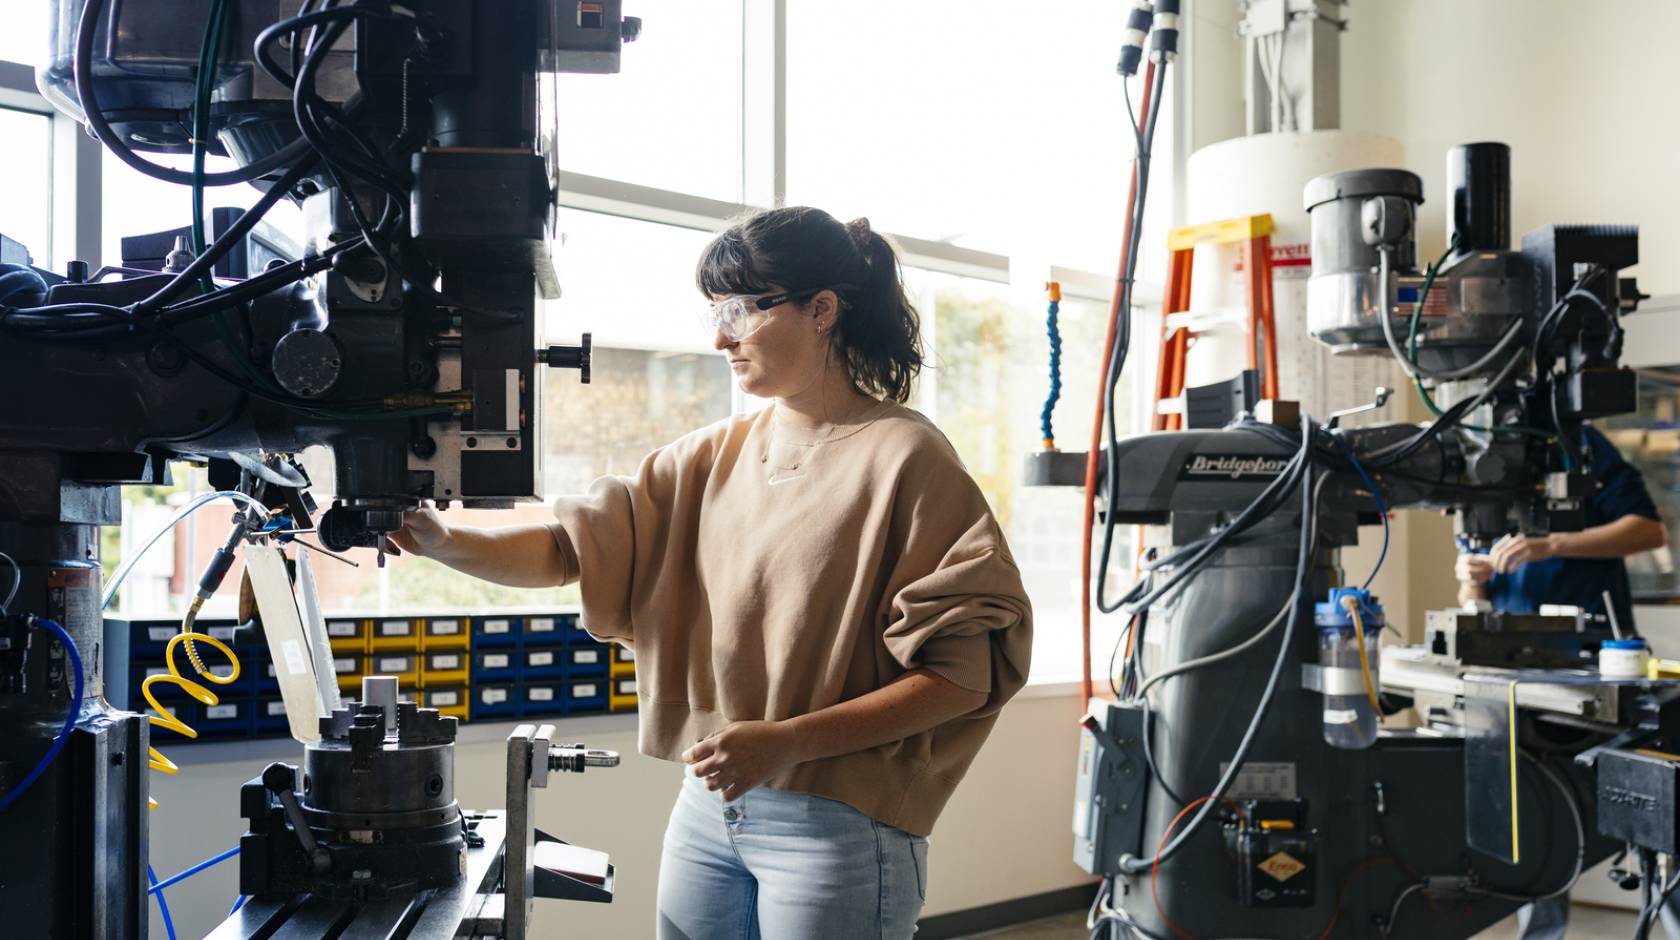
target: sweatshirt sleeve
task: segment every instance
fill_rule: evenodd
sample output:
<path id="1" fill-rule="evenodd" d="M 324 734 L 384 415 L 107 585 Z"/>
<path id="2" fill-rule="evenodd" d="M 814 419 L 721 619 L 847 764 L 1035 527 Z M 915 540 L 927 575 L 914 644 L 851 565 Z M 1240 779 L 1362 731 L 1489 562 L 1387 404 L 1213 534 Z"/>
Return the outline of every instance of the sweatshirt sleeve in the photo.
<path id="1" fill-rule="evenodd" d="M 595 481 L 585 495 L 559 497 L 552 506 L 556 520 L 550 527 L 562 560 L 562 584 L 579 581 L 582 600 L 582 626 L 597 639 L 634 642 L 633 601 L 639 590 L 647 591 L 661 568 L 681 561 L 683 525 L 697 513 L 697 505 L 684 510 L 684 499 L 696 502 L 704 479 L 697 481 L 696 448 L 680 441 L 651 453 L 632 476 L 605 476 Z"/>
<path id="2" fill-rule="evenodd" d="M 925 668 L 966 689 L 989 694 L 986 703 L 969 717 L 992 715 L 1025 685 L 1030 665 L 1032 642 L 1031 609 L 1020 575 L 1002 534 L 977 487 L 952 453 L 947 460 L 913 461 L 921 466 L 900 488 L 899 556 L 894 567 L 884 637 L 888 653 L 905 669 Z"/>

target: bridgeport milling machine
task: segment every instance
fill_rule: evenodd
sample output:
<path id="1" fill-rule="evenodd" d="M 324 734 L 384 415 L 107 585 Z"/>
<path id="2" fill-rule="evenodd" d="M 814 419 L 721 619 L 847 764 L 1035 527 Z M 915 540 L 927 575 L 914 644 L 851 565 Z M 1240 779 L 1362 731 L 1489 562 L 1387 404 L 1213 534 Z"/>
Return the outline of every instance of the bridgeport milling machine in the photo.
<path id="1" fill-rule="evenodd" d="M 1484 548 L 1503 535 L 1580 529 L 1591 483 L 1580 433 L 1583 421 L 1635 410 L 1635 374 L 1619 366 L 1623 317 L 1640 297 L 1622 271 L 1637 262 L 1637 231 L 1629 225 L 1547 225 L 1510 250 L 1509 151 L 1503 144 L 1467 144 L 1449 153 L 1448 256 L 1419 272 L 1412 233 L 1423 185 L 1406 170 L 1357 170 L 1316 178 L 1304 190 L 1312 227 L 1309 332 L 1342 352 L 1396 356 L 1437 413 L 1429 425 L 1387 424 L 1344 430 L 1306 418 L 1256 420 L 1251 381 L 1188 393 L 1239 404 L 1229 424 L 1126 438 L 1100 457 L 1102 524 L 1164 526 L 1120 608 L 1132 630 L 1128 675 L 1115 700 L 1093 699 L 1082 733 L 1074 816 L 1076 862 L 1104 879 L 1091 924 L 1122 938 L 1470 937 L 1532 900 L 1565 894 L 1583 870 L 1627 845 L 1638 851 L 1648 886 L 1665 887 L 1650 860 L 1675 850 L 1675 761 L 1651 757 L 1680 745 L 1680 718 L 1668 683 L 1600 676 L 1594 656 L 1612 632 L 1602 616 L 1505 617 L 1487 610 L 1432 616 L 1429 645 L 1390 653 L 1414 678 L 1390 683 L 1378 664 L 1381 605 L 1364 589 L 1344 587 L 1337 553 L 1392 508 L 1450 510 L 1463 543 Z M 1378 733 L 1378 715 L 1423 700 L 1429 686 L 1428 728 Z"/>
<path id="2" fill-rule="evenodd" d="M 242 506 L 230 549 L 269 539 L 282 517 L 335 550 L 382 546 L 421 500 L 496 508 L 539 497 L 541 378 L 545 365 L 589 369 L 590 345 L 538 348 L 540 299 L 558 296 L 550 255 L 559 102 L 553 72 L 618 72 L 621 47 L 640 29 L 615 0 L 409 0 L 405 3 L 268 0 L 54 0 L 39 90 L 121 160 L 149 176 L 195 187 L 251 182 L 265 195 L 206 244 L 180 239 L 160 270 L 72 262 L 60 273 L 16 263 L 0 266 L 0 401 L 32 405 L 0 409 L 0 551 L 16 562 L 17 587 L 0 623 L 0 902 L 9 936 L 137 939 L 147 934 L 147 720 L 103 703 L 98 527 L 120 524 L 119 485 L 168 483 L 170 460 L 208 462 L 212 484 Z M 560 845 L 534 828 L 530 794 L 551 772 L 614 764 L 615 756 L 553 741 L 551 727 L 519 726 L 508 739 L 506 810 L 463 814 L 453 799 L 454 719 L 396 701 L 375 683 L 360 702 L 326 703 L 318 728 L 305 728 L 303 769 L 275 763 L 244 788 L 240 890 L 254 897 L 213 936 L 523 937 L 535 896 L 610 900 L 613 879 L 584 883 L 543 864 Z M 255 227 L 281 199 L 302 205 L 308 242 L 298 256 L 257 257 Z M 317 516 L 295 453 L 314 444 L 332 449 L 336 475 L 333 506 Z M 196 172 L 159 166 L 148 153 L 195 153 Z M 203 172 L 204 155 L 231 156 L 234 170 Z M 277 655 L 277 668 L 305 672 L 307 656 Z"/>

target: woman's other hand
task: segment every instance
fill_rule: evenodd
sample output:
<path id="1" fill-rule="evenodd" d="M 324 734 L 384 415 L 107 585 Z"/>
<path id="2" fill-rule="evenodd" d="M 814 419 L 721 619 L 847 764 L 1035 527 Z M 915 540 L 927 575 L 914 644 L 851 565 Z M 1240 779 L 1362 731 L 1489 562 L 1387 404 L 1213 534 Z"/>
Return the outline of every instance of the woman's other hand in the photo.
<path id="1" fill-rule="evenodd" d="M 785 769 L 803 761 L 798 740 L 785 723 L 770 721 L 745 721 L 733 723 L 689 748 L 681 756 L 696 776 L 704 780 L 709 790 L 721 790 L 724 800 L 734 800 L 750 790 L 763 784 Z"/>

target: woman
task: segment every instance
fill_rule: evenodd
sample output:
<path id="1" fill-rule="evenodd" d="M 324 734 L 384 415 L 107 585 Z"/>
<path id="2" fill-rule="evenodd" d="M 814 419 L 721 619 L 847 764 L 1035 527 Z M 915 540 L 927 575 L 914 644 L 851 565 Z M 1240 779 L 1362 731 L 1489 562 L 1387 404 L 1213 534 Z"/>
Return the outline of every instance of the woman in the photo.
<path id="1" fill-rule="evenodd" d="M 895 250 L 862 219 L 846 225 L 813 208 L 762 211 L 712 241 L 698 264 L 697 284 L 713 303 L 708 323 L 741 388 L 774 404 L 691 433 L 649 455 L 634 476 L 599 479 L 588 495 L 557 500 L 555 525 L 482 530 L 446 526 L 432 509 L 413 514 L 394 540 L 402 548 L 498 583 L 533 587 L 580 581 L 584 626 L 596 637 L 632 645 L 637 653 L 641 752 L 686 765 L 685 780 L 666 832 L 658 885 L 659 938 L 909 938 L 926 894 L 927 834 L 995 722 L 997 711 L 1026 681 L 1031 645 L 1030 607 L 1002 532 L 947 439 L 922 416 L 904 406 L 921 363 L 917 315 L 904 294 Z"/>

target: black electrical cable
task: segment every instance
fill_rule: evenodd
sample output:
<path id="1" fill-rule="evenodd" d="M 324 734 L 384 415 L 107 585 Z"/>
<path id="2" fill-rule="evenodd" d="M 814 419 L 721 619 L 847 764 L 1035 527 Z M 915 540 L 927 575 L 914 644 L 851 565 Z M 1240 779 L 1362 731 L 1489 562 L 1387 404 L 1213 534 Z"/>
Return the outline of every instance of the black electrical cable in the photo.
<path id="1" fill-rule="evenodd" d="M 143 318 L 126 308 L 102 304 L 77 302 L 0 311 L 0 326 L 43 339 L 81 341 L 102 340 L 133 333 L 149 325 L 173 326 L 252 300 L 269 292 L 304 279 L 330 266 L 334 256 L 361 245 L 358 240 L 333 246 L 324 253 L 287 264 L 225 288 L 162 308 L 155 316 Z M 122 321 L 119 325 L 106 322 L 113 319 Z"/>
<path id="2" fill-rule="evenodd" d="M 305 53 L 302 66 L 296 77 L 292 100 L 294 117 L 301 131 L 327 163 L 329 174 L 342 194 L 353 220 L 369 244 L 384 259 L 388 260 L 376 232 L 383 234 L 394 227 L 407 196 L 406 188 L 380 162 L 372 143 L 352 129 L 348 119 L 336 122 L 367 155 L 366 161 L 334 145 L 319 113 L 328 107 L 315 90 L 315 81 L 326 54 L 359 15 L 376 13 L 374 8 L 355 5 L 324 10 L 310 16 L 329 14 L 338 17 L 323 29 L 320 37 Z M 378 224 L 371 223 L 346 178 L 347 173 L 367 181 L 385 193 L 386 201 Z"/>
<path id="3" fill-rule="evenodd" d="M 1151 778 L 1173 802 L 1175 808 L 1187 805 L 1187 801 L 1172 787 L 1160 770 L 1153 753 L 1151 738 L 1151 729 L 1153 714 L 1151 707 L 1146 697 L 1139 697 L 1138 702 L 1141 726 L 1139 743 Z"/>
<path id="4" fill-rule="evenodd" d="M 1480 393 L 1456 403 L 1442 412 L 1431 424 L 1410 438 L 1379 449 L 1369 454 L 1360 456 L 1360 460 L 1372 469 L 1385 468 L 1403 460 L 1431 441 L 1436 439 L 1439 434 L 1460 422 L 1464 416 L 1478 407 L 1507 381 L 1524 358 L 1523 352 L 1518 349 Z"/>
<path id="5" fill-rule="evenodd" d="M 126 165 L 149 177 L 180 185 L 193 185 L 193 173 L 155 164 L 141 157 L 121 139 L 104 116 L 98 103 L 92 69 L 93 46 L 98 23 L 106 0 L 86 0 L 78 22 L 72 64 L 72 77 L 87 126 L 96 138 Z M 214 187 L 253 182 L 297 161 L 309 152 L 309 142 L 300 138 L 271 154 L 236 170 L 206 174 L 202 178 L 202 186 Z"/>
<path id="6" fill-rule="evenodd" d="M 1559 298 L 1537 324 L 1531 350 L 1531 357 L 1538 367 L 1544 346 L 1556 324 L 1574 300 L 1585 300 L 1594 306 L 1615 326 L 1615 318 L 1601 300 L 1585 288 L 1603 274 L 1605 269 L 1594 264 L 1590 269 L 1582 274 Z"/>
<path id="7" fill-rule="evenodd" d="M 1296 455 L 1273 482 L 1230 523 L 1213 535 L 1193 542 L 1169 556 L 1167 561 L 1158 560 L 1155 565 L 1172 564 L 1172 571 L 1160 587 L 1151 587 L 1138 597 L 1125 602 L 1124 606 L 1139 610 L 1157 602 L 1199 571 L 1228 540 L 1250 528 L 1277 508 L 1281 502 L 1303 479 L 1303 475 L 1312 462 L 1307 459 L 1308 445 L 1303 445 Z M 1178 557 L 1193 551 L 1188 561 L 1178 562 Z"/>
<path id="8" fill-rule="evenodd" d="M 1143 656 L 1150 620 L 1150 610 L 1145 608 L 1138 613 L 1126 669 L 1127 673 L 1125 688 L 1130 695 L 1144 678 Z"/>
<path id="9" fill-rule="evenodd" d="M 1140 741 L 1146 763 L 1154 779 L 1160 782 L 1164 791 L 1180 807 L 1188 802 L 1168 784 L 1157 766 L 1150 741 L 1150 724 L 1151 706 L 1147 695 L 1151 688 L 1172 678 L 1228 661 L 1254 645 L 1278 625 L 1284 616 L 1289 616 L 1293 611 L 1292 606 L 1286 606 L 1273 616 L 1270 622 L 1255 635 L 1231 648 L 1176 665 L 1159 673 L 1131 695 L 1131 700 L 1135 701 L 1142 712 L 1142 727 Z M 1320 494 L 1315 490 L 1321 490 L 1328 478 L 1320 478 L 1312 497 L 1316 516 L 1316 508 Z M 1317 534 L 1314 529 L 1309 555 L 1317 551 Z"/>
<path id="10" fill-rule="evenodd" d="M 1312 569 L 1314 536 L 1317 524 L 1313 482 L 1314 467 L 1312 462 L 1303 460 L 1301 521 L 1295 579 L 1292 585 L 1289 614 L 1285 622 L 1278 653 L 1255 711 L 1225 770 L 1205 803 L 1178 834 L 1152 858 L 1141 858 L 1127 854 L 1119 860 L 1120 871 L 1129 874 L 1138 874 L 1172 858 L 1199 829 L 1228 790 L 1244 763 L 1258 730 L 1268 713 L 1285 666 L 1290 660 L 1291 648 L 1306 583 Z M 1309 446 L 1313 435 L 1309 419 L 1302 417 L 1303 454 Z"/>
<path id="11" fill-rule="evenodd" d="M 1231 536 L 1244 531 L 1279 505 L 1292 489 L 1298 479 L 1301 461 L 1300 442 L 1291 440 L 1290 446 L 1297 449 L 1296 453 L 1254 500 L 1231 521 L 1212 534 L 1198 538 L 1174 548 L 1171 552 L 1145 561 L 1141 566 L 1146 572 L 1169 567 L 1177 568 L 1187 563 L 1182 561 L 1187 556 L 1204 556 L 1210 547 L 1216 548 Z M 1191 562 L 1200 565 L 1199 557 Z"/>
<path id="12" fill-rule="evenodd" d="M 202 428 L 179 435 L 147 438 L 145 443 L 150 444 L 167 443 L 171 444 L 188 443 L 199 440 L 226 429 L 244 411 L 249 402 L 250 393 L 239 388 L 234 403 L 220 417 L 213 419 Z"/>
<path id="13" fill-rule="evenodd" d="M 1464 399 L 1447 408 L 1427 426 L 1407 439 L 1386 446 L 1368 454 L 1360 455 L 1361 462 L 1374 469 L 1389 467 L 1404 460 L 1437 438 L 1439 434 L 1457 424 L 1471 409 L 1474 399 Z"/>
<path id="14" fill-rule="evenodd" d="M 266 213 L 311 172 L 317 160 L 310 154 L 292 166 L 251 208 L 247 210 L 200 255 L 170 281 L 149 297 L 134 306 L 136 313 L 149 312 L 166 304 L 197 281 L 250 232 Z"/>
<path id="15" fill-rule="evenodd" d="M 306 48 L 315 46 L 317 37 L 312 34 L 305 47 L 300 47 L 296 34 L 305 29 L 313 30 L 317 27 L 362 18 L 393 20 L 415 20 L 416 16 L 409 12 L 393 8 L 388 4 L 355 3 L 349 6 L 330 5 L 320 10 L 312 10 L 314 0 L 305 0 L 296 16 L 275 22 L 258 33 L 253 45 L 254 57 L 259 67 L 274 80 L 289 89 L 294 89 L 300 80 L 301 62 L 306 56 Z M 291 54 L 293 66 L 289 72 L 281 67 L 272 54 L 272 47 L 278 40 L 287 35 L 292 35 Z"/>
<path id="16" fill-rule="evenodd" d="M 406 199 L 405 180 L 401 172 L 386 165 L 375 145 L 346 113 L 322 99 L 316 89 L 315 77 L 338 38 L 359 18 L 406 19 L 376 6 L 356 4 L 316 12 L 292 21 L 283 21 L 263 33 L 272 42 L 271 30 L 284 31 L 292 23 L 319 17 L 328 24 L 318 41 L 311 27 L 309 44 L 304 53 L 303 63 L 292 82 L 294 115 L 302 132 L 329 161 L 373 183 L 399 202 Z M 322 118 L 330 119 L 336 128 L 349 138 L 361 155 L 336 149 L 330 142 L 328 128 Z"/>
<path id="17" fill-rule="evenodd" d="M 1118 486 L 1118 427 L 1115 411 L 1115 397 L 1119 378 L 1129 354 L 1131 338 L 1131 302 L 1141 241 L 1149 179 L 1150 151 L 1169 64 L 1164 59 L 1156 64 L 1154 85 L 1144 127 L 1138 135 L 1137 160 L 1137 190 L 1132 209 L 1132 227 L 1127 237 L 1128 252 L 1122 272 L 1117 325 L 1104 387 L 1108 453 L 1106 465 L 1105 485 L 1111 494 Z M 1102 613 L 1112 613 L 1120 609 L 1124 599 L 1109 603 L 1105 598 L 1108 573 L 1117 521 L 1111 504 L 1105 516 L 1096 587 L 1096 606 Z M 1134 133 L 1138 128 L 1133 115 Z"/>
<path id="18" fill-rule="evenodd" d="M 1169 553 L 1144 562 L 1142 566 L 1146 572 L 1169 567 L 1180 572 L 1188 566 L 1192 572 L 1197 569 L 1228 539 L 1245 531 L 1280 505 L 1299 479 L 1300 460 L 1298 456 L 1291 459 L 1267 487 L 1231 521 L 1212 534 L 1195 539 L 1175 548 Z M 1170 585 L 1158 590 L 1129 591 L 1123 606 L 1140 607 L 1139 598 L 1150 594 L 1150 602 L 1170 591 Z M 1172 584 L 1181 579 L 1175 574 Z"/>

